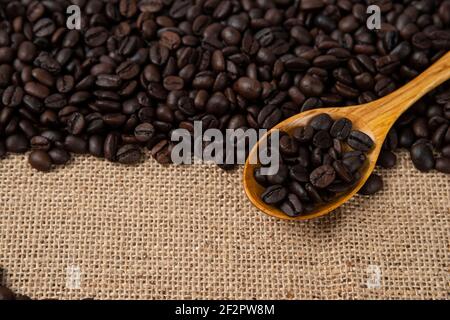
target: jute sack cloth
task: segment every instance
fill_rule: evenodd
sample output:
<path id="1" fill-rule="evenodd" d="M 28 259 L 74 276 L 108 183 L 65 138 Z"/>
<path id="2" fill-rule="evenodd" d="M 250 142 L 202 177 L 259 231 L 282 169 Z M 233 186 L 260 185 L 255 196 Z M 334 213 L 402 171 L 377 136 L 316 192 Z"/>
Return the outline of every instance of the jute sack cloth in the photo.
<path id="1" fill-rule="evenodd" d="M 155 299 L 257 299 L 421 298 L 447 299 L 449 295 L 449 246 L 450 180 L 448 175 L 433 173 L 424 174 L 414 169 L 406 154 L 402 154 L 395 169 L 381 171 L 385 181 L 385 191 L 373 197 L 358 196 L 329 216 L 309 222 L 298 223 L 279 220 L 264 215 L 250 205 L 241 186 L 241 170 L 229 173 L 212 166 L 161 166 L 151 159 L 137 166 L 127 167 L 88 157 L 78 156 L 67 166 L 45 175 L 31 169 L 23 156 L 12 156 L 0 162 L 0 267 L 4 269 L 4 282 L 17 292 L 36 298 Z"/>

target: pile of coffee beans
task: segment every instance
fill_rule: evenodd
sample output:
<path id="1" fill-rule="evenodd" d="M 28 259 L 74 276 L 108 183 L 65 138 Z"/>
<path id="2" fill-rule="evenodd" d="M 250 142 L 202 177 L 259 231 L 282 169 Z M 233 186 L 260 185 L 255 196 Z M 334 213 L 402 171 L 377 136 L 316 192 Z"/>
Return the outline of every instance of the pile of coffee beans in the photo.
<path id="1" fill-rule="evenodd" d="M 93 0 L 1 0 L 0 5 L 0 158 L 7 153 L 23 153 L 31 150 L 28 161 L 36 170 L 46 171 L 68 162 L 73 154 L 87 154 L 126 164 L 138 163 L 143 157 L 142 148 L 149 148 L 151 155 L 161 164 L 171 163 L 170 155 L 173 145 L 170 138 L 174 129 L 181 128 L 193 131 L 194 121 L 201 121 L 204 129 L 270 128 L 282 120 L 300 112 L 323 106 L 354 105 L 374 100 L 391 92 L 420 73 L 450 49 L 450 0 L 413 0 L 400 3 L 384 0 Z M 432 128 L 445 119 L 448 123 L 448 104 L 440 104 L 433 112 L 418 108 L 412 112 L 413 122 L 403 122 L 397 127 L 415 133 L 419 122 L 432 122 Z M 81 30 L 68 29 L 66 8 L 73 3 L 81 8 Z M 366 8 L 374 4 L 381 8 L 381 30 L 368 30 Z M 433 162 L 436 168 L 446 172 L 449 160 L 439 158 Z M 383 157 L 385 165 L 393 164 L 392 154 L 386 152 Z M 420 150 L 413 152 L 415 158 L 431 146 L 420 144 Z"/>
<path id="2" fill-rule="evenodd" d="M 266 188 L 260 197 L 266 204 L 278 206 L 287 216 L 293 217 L 310 212 L 317 206 L 333 200 L 336 196 L 344 193 L 352 189 L 362 176 L 360 170 L 364 165 L 367 159 L 366 154 L 371 151 L 374 146 L 373 140 L 363 132 L 352 129 L 352 121 L 346 118 L 340 118 L 335 121 L 326 113 L 315 115 L 307 125 L 298 127 L 293 130 L 291 135 L 281 132 L 279 139 L 280 162 L 279 171 L 272 175 L 261 175 L 261 167 L 256 168 L 254 172 L 255 181 Z M 368 195 L 377 192 L 382 186 L 369 182 L 364 190 Z"/>

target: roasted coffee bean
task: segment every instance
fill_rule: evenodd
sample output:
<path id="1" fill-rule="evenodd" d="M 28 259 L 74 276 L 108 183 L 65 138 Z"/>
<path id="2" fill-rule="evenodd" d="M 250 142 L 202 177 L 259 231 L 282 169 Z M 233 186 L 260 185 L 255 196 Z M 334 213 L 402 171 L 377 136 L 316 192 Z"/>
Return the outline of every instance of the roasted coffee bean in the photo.
<path id="1" fill-rule="evenodd" d="M 87 151 L 87 143 L 83 138 L 76 136 L 72 135 L 68 135 L 65 139 L 64 143 L 64 147 L 67 151 L 80 154 L 88 152 Z"/>
<path id="2" fill-rule="evenodd" d="M 274 204 L 279 203 L 284 200 L 287 196 L 288 192 L 287 192 L 286 188 L 280 185 L 274 185 L 269 187 L 262 193 L 261 198 L 265 203 L 270 204 Z"/>
<path id="3" fill-rule="evenodd" d="M 358 192 L 358 194 L 365 195 L 371 195 L 376 193 L 383 189 L 383 181 L 382 179 L 379 175 L 375 174 L 371 174 L 363 186 Z"/>
<path id="4" fill-rule="evenodd" d="M 388 150 L 381 150 L 380 154 L 377 161 L 377 165 L 379 165 L 384 168 L 390 168 L 394 167 L 397 161 L 397 157 L 396 156 L 392 151 Z"/>
<path id="5" fill-rule="evenodd" d="M 336 173 L 333 167 L 329 165 L 322 165 L 311 172 L 310 176 L 310 180 L 313 186 L 317 187 L 318 188 L 325 188 L 332 183 L 335 179 Z"/>
<path id="6" fill-rule="evenodd" d="M 242 96 L 247 99 L 253 100 L 257 99 L 260 95 L 262 91 L 262 87 L 260 82 L 254 79 L 246 77 L 240 77 L 235 83 L 233 87 L 233 88 L 236 92 Z"/>
<path id="7" fill-rule="evenodd" d="M 51 146 L 51 141 L 49 141 L 46 137 L 40 136 L 34 136 L 30 141 L 31 148 L 34 150 L 49 150 Z"/>
<path id="8" fill-rule="evenodd" d="M 44 85 L 40 83 L 36 82 L 28 82 L 27 84 L 26 82 L 24 89 L 26 93 L 35 97 L 42 99 L 44 99 L 50 95 L 50 89 Z"/>
<path id="9" fill-rule="evenodd" d="M 5 106 L 10 107 L 15 107 L 19 105 L 21 103 L 24 96 L 24 91 L 21 87 L 15 86 L 8 86 L 3 93 L 2 98 L 2 102 Z"/>
<path id="10" fill-rule="evenodd" d="M 31 166 L 36 169 L 36 170 L 45 172 L 50 171 L 50 170 L 52 166 L 52 161 L 48 153 L 42 150 L 33 150 L 29 155 L 29 156 L 28 160 Z"/>
<path id="11" fill-rule="evenodd" d="M 412 145 L 410 152 L 411 159 L 414 165 L 418 170 L 423 171 L 428 171 L 434 168 L 435 164 L 435 161 L 432 148 L 430 144 L 426 142 L 420 142 Z"/>
<path id="12" fill-rule="evenodd" d="M 86 125 L 86 122 L 84 117 L 81 113 L 77 112 L 73 112 L 69 117 L 67 121 L 67 131 L 72 134 L 74 135 L 78 135 L 82 133 Z"/>
<path id="13" fill-rule="evenodd" d="M 279 148 L 281 153 L 288 156 L 293 156 L 297 154 L 298 152 L 298 146 L 299 148 L 297 141 L 296 141 L 288 135 L 284 135 L 280 138 L 279 143 Z"/>
<path id="14" fill-rule="evenodd" d="M 20 134 L 14 134 L 9 136 L 5 139 L 5 143 L 6 149 L 7 151 L 15 153 L 23 153 L 27 151 L 29 146 L 28 138 L 24 135 L 19 133 Z"/>
<path id="15" fill-rule="evenodd" d="M 352 130 L 349 135 L 347 139 L 347 143 L 353 148 L 356 150 L 361 150 L 359 151 L 367 152 L 371 150 L 373 148 L 374 144 L 373 140 L 366 134 L 360 131 L 356 130 Z"/>
<path id="16" fill-rule="evenodd" d="M 435 169 L 443 173 L 450 173 L 450 158 L 448 157 L 440 157 L 436 159 L 435 165 Z"/>
<path id="17" fill-rule="evenodd" d="M 294 129 L 292 134 L 294 138 L 295 139 L 299 142 L 301 143 L 305 143 L 312 140 L 312 139 L 314 135 L 314 130 L 311 126 L 307 125 L 308 126 L 301 126 Z"/>
<path id="18" fill-rule="evenodd" d="M 136 138 L 139 142 L 146 142 L 150 140 L 153 136 L 155 134 L 155 130 L 154 126 L 150 123 L 142 123 L 135 128 L 134 133 L 134 134 Z"/>
<path id="19" fill-rule="evenodd" d="M 309 124 L 313 129 L 318 130 L 324 130 L 328 131 L 331 127 L 333 125 L 333 121 L 331 117 L 327 114 L 326 113 L 322 113 L 315 116 L 311 119 Z"/>
<path id="20" fill-rule="evenodd" d="M 104 141 L 104 146 L 103 150 L 105 158 L 110 161 L 115 161 L 118 148 L 119 148 L 119 144 L 120 138 L 119 134 L 115 132 L 110 132 L 106 137 Z"/>
<path id="21" fill-rule="evenodd" d="M 67 163 L 70 159 L 70 155 L 68 152 L 61 148 L 53 148 L 48 151 L 48 155 L 50 158 L 52 163 L 56 165 L 62 165 Z"/>
<path id="22" fill-rule="evenodd" d="M 351 131 L 352 127 L 352 121 L 346 118 L 341 118 L 333 123 L 332 128 L 331 126 L 330 132 L 331 136 L 340 140 L 345 140 L 349 135 Z"/>
<path id="23" fill-rule="evenodd" d="M 298 216 L 304 212 L 304 209 L 302 204 L 299 198 L 295 194 L 291 193 L 290 195 L 289 193 L 285 201 L 280 205 L 280 209 L 287 215 L 291 217 L 295 217 Z"/>
<path id="24" fill-rule="evenodd" d="M 331 147 L 333 143 L 332 139 L 328 131 L 324 130 L 320 130 L 314 135 L 313 140 L 313 145 L 319 148 L 326 149 Z"/>
<path id="25" fill-rule="evenodd" d="M 134 164 L 140 161 L 142 157 L 142 153 L 140 147 L 136 145 L 128 144 L 126 144 L 118 149 L 116 156 L 116 158 L 119 163 L 128 164 Z"/>
<path id="26" fill-rule="evenodd" d="M 259 112 L 257 122 L 258 120 L 258 125 L 262 128 L 269 129 L 276 125 L 281 119 L 282 118 L 282 114 L 281 112 L 276 105 L 270 105 L 270 104 L 266 106 Z"/>
<path id="27" fill-rule="evenodd" d="M 294 180 L 300 182 L 309 182 L 309 173 L 306 167 L 301 165 L 302 164 L 297 164 L 299 165 L 295 165 L 289 168 L 289 177 Z"/>
<path id="28" fill-rule="evenodd" d="M 353 180 L 353 176 L 352 174 L 346 165 L 340 160 L 337 160 L 333 162 L 333 165 L 332 165 L 338 177 L 344 181 L 345 182 L 350 182 Z"/>

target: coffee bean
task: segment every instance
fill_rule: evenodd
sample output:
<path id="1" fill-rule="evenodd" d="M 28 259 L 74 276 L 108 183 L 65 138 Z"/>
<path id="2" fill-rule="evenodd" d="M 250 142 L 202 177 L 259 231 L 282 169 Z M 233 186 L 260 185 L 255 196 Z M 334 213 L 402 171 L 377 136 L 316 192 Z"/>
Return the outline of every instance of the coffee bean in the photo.
<path id="1" fill-rule="evenodd" d="M 435 165 L 435 169 L 443 173 L 450 173 L 450 158 L 448 157 L 440 157 L 436 159 Z"/>
<path id="2" fill-rule="evenodd" d="M 86 122 L 84 117 L 81 113 L 75 112 L 70 115 L 67 121 L 67 131 L 74 135 L 78 135 L 82 133 L 86 125 Z"/>
<path id="3" fill-rule="evenodd" d="M 252 100 L 256 99 L 260 96 L 262 89 L 260 82 L 256 80 L 246 77 L 240 77 L 235 83 L 233 87 L 234 90 L 239 94 L 245 98 Z"/>
<path id="4" fill-rule="evenodd" d="M 65 139 L 64 143 L 64 147 L 67 151 L 80 154 L 88 152 L 87 151 L 87 143 L 83 138 L 76 136 L 72 135 L 68 135 Z"/>
<path id="5" fill-rule="evenodd" d="M 336 173 L 333 167 L 329 165 L 322 165 L 311 172 L 310 176 L 310 180 L 313 186 L 317 187 L 318 188 L 325 188 L 332 183 L 335 179 Z"/>
<path id="6" fill-rule="evenodd" d="M 341 118 L 333 123 L 332 128 L 331 126 L 330 132 L 331 136 L 340 140 L 345 140 L 349 135 L 351 131 L 352 127 L 352 121 L 346 118 Z"/>
<path id="7" fill-rule="evenodd" d="M 10 107 L 15 107 L 19 105 L 22 101 L 24 94 L 24 92 L 22 88 L 17 86 L 8 86 L 3 93 L 2 98 L 2 102 L 5 106 Z"/>
<path id="8" fill-rule="evenodd" d="M 34 136 L 30 141 L 31 148 L 34 150 L 49 150 L 51 146 L 51 142 L 45 137 L 41 136 Z"/>
<path id="9" fill-rule="evenodd" d="M 25 41 L 20 44 L 20 45 L 17 52 L 17 56 L 21 61 L 26 62 L 32 62 L 35 57 L 36 57 L 37 53 L 37 49 L 35 45 L 30 41 Z"/>
<path id="10" fill-rule="evenodd" d="M 369 151 L 373 148 L 374 144 L 373 140 L 366 134 L 360 131 L 356 130 L 352 130 L 349 135 L 347 139 L 347 142 L 353 149 L 358 150 L 365 152 Z"/>
<path id="11" fill-rule="evenodd" d="M 266 204 L 274 204 L 278 203 L 282 201 L 286 198 L 288 193 L 285 187 L 284 187 L 280 185 L 274 185 L 269 187 L 262 193 L 261 198 Z"/>
<path id="12" fill-rule="evenodd" d="M 331 147 L 333 142 L 331 137 L 327 130 L 320 130 L 314 135 L 313 140 L 313 145 L 319 148 L 326 149 Z"/>
<path id="13" fill-rule="evenodd" d="M 309 182 L 309 173 L 306 167 L 300 164 L 290 167 L 289 172 L 289 177 L 294 180 L 300 182 L 304 183 L 305 182 Z"/>
<path id="14" fill-rule="evenodd" d="M 332 165 L 338 177 L 343 180 L 343 181 L 348 183 L 352 181 L 353 180 L 353 176 L 351 172 L 345 164 L 340 160 L 335 160 Z"/>
<path id="15" fill-rule="evenodd" d="M 42 99 L 44 99 L 50 95 L 50 91 L 48 87 L 37 82 L 28 82 L 27 84 L 26 82 L 24 89 L 26 93 L 35 97 Z"/>
<path id="16" fill-rule="evenodd" d="M 322 113 L 315 116 L 311 119 L 309 124 L 313 129 L 318 130 L 326 130 L 326 131 L 330 130 L 331 126 L 333 125 L 333 121 L 331 117 L 327 114 L 326 113 Z"/>
<path id="17" fill-rule="evenodd" d="M 67 163 L 70 159 L 70 155 L 68 152 L 61 148 L 53 148 L 48 151 L 48 155 L 50 158 L 52 163 L 56 165 L 62 165 Z"/>
<path id="18" fill-rule="evenodd" d="M 294 129 L 292 134 L 294 138 L 295 139 L 299 142 L 301 143 L 305 143 L 312 140 L 312 139 L 314 135 L 314 130 L 311 126 L 307 125 L 308 126 L 301 126 Z"/>
<path id="19" fill-rule="evenodd" d="M 365 195 L 371 195 L 376 193 L 383 189 L 383 181 L 382 179 L 379 175 L 375 174 L 371 174 L 363 186 L 358 192 L 358 194 Z"/>
<path id="20" fill-rule="evenodd" d="M 50 171 L 52 165 L 52 161 L 48 153 L 42 150 L 33 150 L 29 155 L 29 156 L 28 160 L 31 166 L 36 169 L 36 170 L 45 172 Z"/>
<path id="21" fill-rule="evenodd" d="M 142 157 L 142 153 L 140 148 L 138 147 L 140 146 L 130 144 L 126 144 L 118 149 L 116 156 L 117 161 L 124 164 L 134 164 L 140 161 Z"/>
<path id="22" fill-rule="evenodd" d="M 97 47 L 103 45 L 106 41 L 108 37 L 108 32 L 105 27 L 97 26 L 99 27 L 94 27 L 90 28 L 86 31 L 85 36 L 84 38 L 87 45 L 91 47 Z"/>
<path id="23" fill-rule="evenodd" d="M 391 168 L 395 166 L 397 159 L 396 155 L 391 151 L 387 150 L 381 150 L 379 157 L 377 161 L 377 165 L 379 165 L 384 168 Z"/>
<path id="24" fill-rule="evenodd" d="M 56 27 L 52 19 L 47 18 L 43 18 L 37 21 L 36 21 L 33 27 L 33 31 L 36 36 L 39 37 L 45 37 L 50 35 L 55 31 Z"/>
<path id="25" fill-rule="evenodd" d="M 27 151 L 28 149 L 29 143 L 27 138 L 25 135 L 18 133 L 20 134 L 14 134 L 7 137 L 5 141 L 6 150 L 9 152 L 18 153 L 23 153 Z"/>
<path id="26" fill-rule="evenodd" d="M 435 160 L 433 155 L 433 151 L 430 144 L 424 142 L 422 143 L 416 143 L 411 147 L 410 152 L 411 159 L 414 165 L 418 170 L 423 171 L 428 171 L 434 168 L 435 164 Z"/>
<path id="27" fill-rule="evenodd" d="M 280 205 L 280 209 L 287 215 L 291 217 L 295 217 L 298 216 L 304 212 L 304 209 L 302 204 L 300 200 L 295 194 L 291 193 L 290 195 L 289 193 L 285 201 Z"/>
<path id="28" fill-rule="evenodd" d="M 119 148 L 119 144 L 120 136 L 115 132 L 110 132 L 106 137 L 104 143 L 104 155 L 107 160 L 111 161 L 115 161 L 118 148 Z"/>
<path id="29" fill-rule="evenodd" d="M 144 142 L 148 141 L 152 138 L 155 133 L 155 129 L 153 125 L 150 123 L 142 123 L 135 128 L 134 133 L 134 134 L 136 138 L 139 142 Z"/>

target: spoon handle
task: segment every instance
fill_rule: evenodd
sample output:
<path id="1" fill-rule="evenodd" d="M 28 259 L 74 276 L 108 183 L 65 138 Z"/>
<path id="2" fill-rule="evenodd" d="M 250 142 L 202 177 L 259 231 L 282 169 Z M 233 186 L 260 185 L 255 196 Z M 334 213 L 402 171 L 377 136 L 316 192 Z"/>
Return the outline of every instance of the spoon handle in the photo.
<path id="1" fill-rule="evenodd" d="M 381 124 L 389 129 L 402 113 L 410 107 L 418 100 L 426 94 L 450 78 L 450 50 L 431 66 L 411 81 L 406 84 L 392 93 L 376 101 L 379 107 L 368 112 L 367 117 L 371 120 L 377 119 L 378 126 Z"/>

